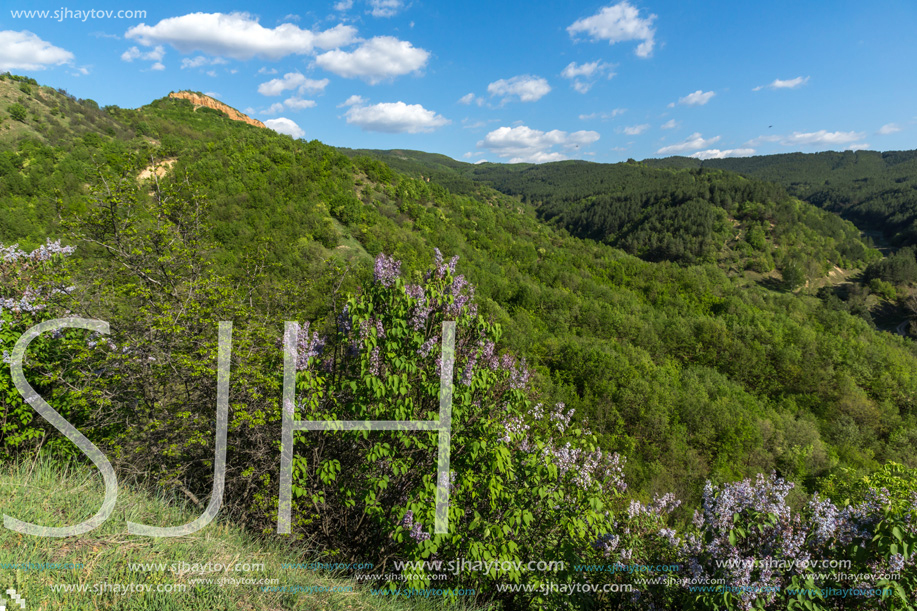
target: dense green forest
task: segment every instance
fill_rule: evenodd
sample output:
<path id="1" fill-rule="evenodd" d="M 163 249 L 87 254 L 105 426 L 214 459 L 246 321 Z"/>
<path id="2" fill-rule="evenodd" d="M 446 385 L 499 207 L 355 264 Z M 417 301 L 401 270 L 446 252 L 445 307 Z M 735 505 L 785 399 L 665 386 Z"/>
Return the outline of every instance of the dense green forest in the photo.
<path id="1" fill-rule="evenodd" d="M 732 171 L 761 167 L 770 168 L 777 159 L 788 158 L 782 169 L 797 174 L 811 168 L 814 157 L 801 154 L 707 161 L 678 157 L 621 164 L 601 164 L 578 161 L 541 164 L 466 164 L 436 154 L 402 150 L 382 151 L 341 149 L 350 156 L 367 155 L 386 161 L 409 175 L 430 178 L 466 193 L 477 185 L 487 185 L 534 205 L 539 218 L 560 225 L 577 236 L 605 242 L 650 261 L 669 260 L 686 264 L 714 261 L 729 274 L 789 290 L 804 286 L 831 307 L 843 309 L 885 329 L 908 332 L 907 320 L 917 311 L 917 256 L 912 248 L 900 248 L 883 259 L 873 246 L 888 251 L 882 229 L 855 215 L 844 221 L 845 210 L 829 211 L 819 209 L 817 196 L 812 203 L 798 198 L 812 196 L 796 183 L 780 180 L 779 173 L 748 173 L 747 179 Z M 840 176 L 825 176 L 824 187 L 844 191 L 831 181 Z M 821 159 L 835 154 L 849 160 L 854 153 L 823 153 Z M 888 153 L 889 159 L 908 159 L 907 153 Z M 798 170 L 791 160 L 804 160 Z"/>
<path id="2" fill-rule="evenodd" d="M 111 322 L 114 346 L 104 365 L 83 368 L 97 385 L 61 393 L 58 404 L 89 437 L 118 450 L 119 465 L 170 489 L 179 486 L 202 498 L 209 493 L 207 457 L 212 455 L 213 366 L 216 320 L 235 320 L 242 359 L 234 367 L 226 505 L 255 529 L 270 530 L 279 437 L 280 339 L 284 319 L 312 323 L 302 344 L 322 357 L 304 364 L 299 386 L 316 410 L 337 413 L 357 397 L 363 414 L 379 415 L 379 396 L 404 396 L 401 385 L 428 366 L 435 324 L 411 335 L 405 327 L 423 304 L 442 318 L 457 311 L 469 330 L 464 345 L 469 390 L 460 403 L 470 413 L 491 401 L 509 411 L 485 416 L 464 432 L 461 460 L 512 461 L 483 442 L 497 443 L 491 425 L 516 418 L 563 424 L 545 447 L 558 448 L 577 430 L 578 457 L 596 451 L 628 457 L 620 468 L 634 502 L 673 492 L 684 504 L 670 519 L 684 525 L 712 487 L 770 472 L 797 486 L 788 502 L 801 506 L 806 493 L 847 491 L 862 477 L 884 472 L 886 462 L 917 469 L 917 346 L 810 292 L 789 290 L 828 276 L 835 267 L 874 270 L 907 266 L 866 246 L 851 223 L 802 201 L 792 189 L 718 169 L 565 163 L 511 166 L 462 164 L 440 156 L 341 150 L 250 126 L 184 100 L 162 98 L 136 110 L 98 106 L 9 76 L 0 82 L 3 147 L 0 156 L 0 243 L 30 250 L 56 238 L 77 248 L 68 259 L 73 286 L 60 308 Z M 359 500 L 381 524 L 388 480 L 407 481 L 411 471 L 390 448 L 359 446 L 392 472 L 363 481 L 343 466 L 361 497 L 328 487 L 336 467 L 301 466 L 327 486 L 302 484 L 298 529 L 320 526 L 326 548 L 352 554 L 356 545 L 378 546 L 393 558 L 427 557 L 436 538 L 392 539 L 380 530 L 352 543 L 330 535 L 362 518 L 350 511 Z M 490 495 L 519 509 L 518 519 L 557 526 L 529 549 L 585 527 L 577 520 L 527 508 L 525 489 L 490 480 Z M 33 449 L 48 427 L 25 417 L 15 399 L 5 398 L 1 453 L 7 456 Z M 487 507 L 473 505 L 484 517 L 467 526 L 506 552 L 521 544 L 516 533 L 493 530 Z M 456 484 L 456 499 L 480 504 L 473 491 L 489 484 L 470 477 Z M 488 370 L 474 365 L 500 353 L 518 355 L 525 363 Z M 558 473 L 521 459 L 515 468 L 541 482 Z M 610 519 L 575 493 L 573 505 L 591 507 L 588 521 Z M 386 384 L 362 381 L 378 379 L 380 353 L 391 363 Z M 313 515 L 310 502 L 341 508 L 330 518 Z M 485 554 L 470 542 L 454 540 L 452 550 Z M 24 276 L 4 272 L 4 290 L 11 291 Z M 124 405 L 141 421 L 126 435 Z M 83 363 L 52 351 L 47 362 Z M 104 419 L 88 405 L 95 400 L 106 406 Z M 10 323 L 3 332 L 4 346 L 14 339 Z M 511 596 L 506 608 L 527 608 Z"/>
<path id="3" fill-rule="evenodd" d="M 677 157 L 645 161 L 652 167 L 713 168 L 733 171 L 783 186 L 789 193 L 853 221 L 863 229 L 870 230 L 898 246 L 917 245 L 917 204 L 915 200 L 917 185 L 917 151 L 843 151 L 845 152 L 795 153 L 728 159 L 697 160 Z"/>

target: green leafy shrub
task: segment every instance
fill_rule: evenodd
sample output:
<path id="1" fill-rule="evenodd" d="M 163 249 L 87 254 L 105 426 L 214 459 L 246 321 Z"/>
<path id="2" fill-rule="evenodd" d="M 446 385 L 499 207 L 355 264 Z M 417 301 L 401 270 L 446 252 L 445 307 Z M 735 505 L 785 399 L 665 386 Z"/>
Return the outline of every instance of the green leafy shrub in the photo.
<path id="1" fill-rule="evenodd" d="M 8 107 L 8 112 L 11 118 L 17 121 L 24 122 L 26 118 L 27 114 L 27 110 L 23 105 L 18 103 L 14 103 Z"/>

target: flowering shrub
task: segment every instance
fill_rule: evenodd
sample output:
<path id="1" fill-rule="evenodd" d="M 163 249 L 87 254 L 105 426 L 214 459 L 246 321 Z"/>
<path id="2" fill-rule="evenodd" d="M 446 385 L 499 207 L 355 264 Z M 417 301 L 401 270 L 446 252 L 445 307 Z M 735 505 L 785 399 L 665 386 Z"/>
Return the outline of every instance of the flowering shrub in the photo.
<path id="1" fill-rule="evenodd" d="M 437 250 L 435 264 L 417 285 L 403 281 L 399 263 L 381 254 L 376 260 L 373 284 L 348 301 L 325 337 L 303 324 L 299 337 L 298 418 L 305 420 L 429 420 L 438 418 L 442 322 L 457 321 L 452 411 L 449 533 L 434 534 L 437 440 L 433 433 L 413 431 L 373 432 L 297 432 L 294 463 L 294 523 L 302 534 L 317 537 L 326 547 L 357 558 L 372 550 L 378 561 L 462 558 L 470 561 L 575 560 L 596 532 L 610 529 L 609 502 L 624 489 L 621 457 L 596 449 L 593 435 L 573 421 L 573 412 L 560 405 L 549 408 L 530 402 L 531 373 L 524 362 L 499 351 L 500 328 L 478 315 L 472 286 L 456 270 L 457 257 L 446 262 Z M 533 585 L 572 578 L 568 575 L 494 569 L 489 572 L 459 575 L 461 583 L 492 591 L 494 581 Z M 429 582 L 426 571 L 412 568 L 412 585 Z M 531 605 L 546 604 L 549 595 L 528 595 Z"/>
<path id="2" fill-rule="evenodd" d="M 0 351 L 4 365 L 0 370 L 0 457 L 10 457 L 14 451 L 22 451 L 39 443 L 50 426 L 45 423 L 24 400 L 14 386 L 9 367 L 13 347 L 23 332 L 38 323 L 63 311 L 63 302 L 74 288 L 70 284 L 66 259 L 74 252 L 74 248 L 49 239 L 47 243 L 30 252 L 25 252 L 16 245 L 0 247 Z M 44 338 L 37 338 L 30 347 L 24 366 L 28 379 L 39 392 L 50 388 L 52 380 L 59 379 L 62 365 L 62 347 Z M 65 411 L 69 406 L 60 405 L 60 393 L 57 393 L 57 408 Z"/>
<path id="3" fill-rule="evenodd" d="M 682 584 L 721 584 L 718 588 L 689 587 L 702 609 L 819 609 L 914 609 L 917 548 L 917 492 L 912 492 L 907 506 L 893 504 L 886 490 L 867 489 L 861 501 L 840 507 L 815 493 L 802 511 L 793 512 L 785 500 L 793 485 L 773 475 L 717 486 L 706 484 L 701 511 L 695 512 L 694 527 L 678 551 L 688 569 Z"/>

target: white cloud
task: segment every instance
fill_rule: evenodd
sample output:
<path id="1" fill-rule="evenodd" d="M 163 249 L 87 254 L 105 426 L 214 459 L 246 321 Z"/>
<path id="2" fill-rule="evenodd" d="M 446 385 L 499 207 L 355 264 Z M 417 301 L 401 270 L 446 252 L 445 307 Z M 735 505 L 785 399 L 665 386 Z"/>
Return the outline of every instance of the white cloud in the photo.
<path id="1" fill-rule="evenodd" d="M 277 72 L 279 71 L 275 68 L 271 68 L 263 67 L 258 70 L 257 74 L 266 74 L 271 75 L 279 73 Z"/>
<path id="2" fill-rule="evenodd" d="M 588 114 L 579 114 L 579 120 L 587 120 L 600 119 L 604 121 L 612 119 L 627 111 L 623 108 L 616 108 L 609 112 L 596 112 Z"/>
<path id="3" fill-rule="evenodd" d="M 156 71 L 160 71 L 165 70 L 165 66 L 161 62 L 157 62 L 153 64 L 152 64 L 150 68 L 151 70 Z M 211 76 L 215 76 L 215 74 L 211 74 Z"/>
<path id="4" fill-rule="evenodd" d="M 604 7 L 596 14 L 576 21 L 566 29 L 574 39 L 578 33 L 585 33 L 595 41 L 600 40 L 606 40 L 611 44 L 629 41 L 641 41 L 636 50 L 636 55 L 643 58 L 651 56 L 654 46 L 655 29 L 651 26 L 657 15 L 651 14 L 645 18 L 639 17 L 639 10 L 625 0 L 615 5 Z"/>
<path id="5" fill-rule="evenodd" d="M 485 138 L 477 143 L 478 148 L 486 149 L 502 158 L 509 158 L 510 163 L 528 162 L 539 163 L 562 160 L 568 157 L 560 151 L 551 150 L 557 147 L 567 151 L 594 143 L 600 137 L 597 132 L 583 130 L 570 133 L 559 130 L 554 130 L 547 132 L 532 129 L 524 125 L 513 127 L 501 127 L 488 133 Z"/>
<path id="6" fill-rule="evenodd" d="M 565 67 L 561 74 L 564 78 L 573 79 L 579 77 L 585 77 L 590 78 L 594 76 L 598 76 L 614 66 L 611 64 L 596 60 L 596 61 L 587 63 L 579 64 L 572 62 Z"/>
<path id="7" fill-rule="evenodd" d="M 670 120 L 660 126 L 660 129 L 666 130 L 669 129 L 673 129 L 678 127 L 678 122 L 674 119 L 670 119 Z"/>
<path id="8" fill-rule="evenodd" d="M 357 105 L 352 105 L 345 114 L 347 123 L 356 125 L 367 131 L 374 131 L 388 133 L 411 133 L 430 132 L 451 122 L 449 120 L 418 104 L 409 105 L 400 101 L 393 103 L 381 103 L 369 106 Z"/>
<path id="9" fill-rule="evenodd" d="M 838 147 L 846 145 L 853 145 L 865 137 L 865 133 L 851 131 L 847 132 L 819 130 L 814 132 L 794 132 L 789 135 L 770 135 L 760 136 L 747 142 L 745 146 L 756 146 L 763 143 L 778 143 L 784 146 L 792 147 L 807 146 L 822 148 L 829 147 Z"/>
<path id="10" fill-rule="evenodd" d="M 341 0 L 336 3 L 333 7 L 335 11 L 345 11 L 350 9 L 353 5 L 353 0 Z"/>
<path id="11" fill-rule="evenodd" d="M 132 62 L 136 59 L 140 59 L 158 62 L 162 60 L 165 54 L 164 46 L 158 44 L 155 48 L 147 52 L 141 51 L 138 47 L 134 46 L 125 51 L 121 56 L 121 60 L 127 62 Z"/>
<path id="12" fill-rule="evenodd" d="M 572 83 L 572 87 L 578 92 L 582 94 L 586 94 L 591 89 L 594 84 L 595 83 L 591 82 L 577 80 Z"/>
<path id="13" fill-rule="evenodd" d="M 458 103 L 465 105 L 469 105 L 474 102 L 478 107 L 483 106 L 484 102 L 485 102 L 484 98 L 478 97 L 473 93 L 469 93 L 464 96 L 458 100 Z"/>
<path id="14" fill-rule="evenodd" d="M 704 105 L 707 103 L 715 96 L 715 92 L 713 91 L 704 92 L 700 89 L 679 99 L 677 103 L 681 105 L 696 106 Z M 670 107 L 674 106 L 674 103 L 669 105 Z"/>
<path id="15" fill-rule="evenodd" d="M 720 140 L 720 135 L 709 139 L 704 139 L 699 132 L 695 132 L 683 141 L 683 142 L 660 148 L 657 152 L 659 154 L 665 154 L 678 153 L 693 150 L 703 149 L 711 145 Z"/>
<path id="16" fill-rule="evenodd" d="M 272 29 L 261 26 L 256 18 L 247 13 L 237 12 L 227 14 L 198 12 L 162 20 L 153 26 L 142 24 L 132 27 L 126 32 L 125 37 L 135 39 L 142 45 L 169 44 L 181 52 L 188 53 L 195 51 L 242 60 L 258 57 L 269 59 L 278 59 L 291 54 L 309 54 L 315 49 L 333 49 L 355 42 L 357 30 L 353 27 L 341 24 L 327 30 L 319 32 L 302 29 L 287 22 Z"/>
<path id="17" fill-rule="evenodd" d="M 142 60 L 143 59 L 154 61 L 161 61 L 165 55 L 165 51 L 163 45 L 157 45 L 154 49 L 148 52 L 142 56 Z"/>
<path id="18" fill-rule="evenodd" d="M 287 99 L 283 101 L 284 106 L 293 110 L 300 110 L 314 107 L 318 104 L 313 100 L 303 99 L 296 97 L 292 97 Z"/>
<path id="19" fill-rule="evenodd" d="M 597 60 L 595 61 L 578 65 L 573 61 L 565 67 L 561 74 L 565 78 L 573 80 L 571 84 L 576 91 L 586 94 L 593 85 L 595 80 L 604 74 L 607 74 L 607 78 L 612 78 L 615 74 L 612 70 L 615 65 Z"/>
<path id="20" fill-rule="evenodd" d="M 19 31 L 5 30 L 0 32 L 0 70 L 22 69 L 27 70 L 40 70 L 52 65 L 66 64 L 74 59 L 73 53 L 53 45 L 29 31 Z"/>
<path id="21" fill-rule="evenodd" d="M 404 8 L 404 2 L 401 0 L 370 0 L 369 4 L 371 9 L 370 13 L 375 17 L 391 17 L 395 15 Z"/>
<path id="22" fill-rule="evenodd" d="M 289 135 L 296 139 L 303 137 L 305 133 L 295 122 L 290 119 L 283 117 L 275 119 L 271 119 L 264 121 L 265 125 L 269 128 L 279 133 Z"/>
<path id="23" fill-rule="evenodd" d="M 690 157 L 700 159 L 720 159 L 730 157 L 746 157 L 754 154 L 756 149 L 750 148 L 739 148 L 737 149 L 729 149 L 725 150 L 715 149 L 710 149 L 696 152 L 690 155 Z"/>
<path id="24" fill-rule="evenodd" d="M 344 107 L 355 105 L 362 105 L 367 101 L 359 95 L 354 94 L 342 103 L 338 105 L 339 108 Z"/>
<path id="25" fill-rule="evenodd" d="M 623 128 L 623 133 L 627 135 L 633 136 L 638 135 L 646 131 L 651 126 L 648 124 L 643 124 L 639 125 L 629 126 Z"/>
<path id="26" fill-rule="evenodd" d="M 314 92 L 321 92 L 330 82 L 328 78 L 317 80 L 308 78 L 300 73 L 287 73 L 281 78 L 276 78 L 258 85 L 258 92 L 263 95 L 268 96 L 276 96 L 288 90 L 298 90 L 299 94 L 307 91 Z"/>
<path id="27" fill-rule="evenodd" d="M 284 110 L 284 105 L 279 102 L 273 104 L 266 110 L 260 112 L 259 114 L 270 115 L 278 114 Z"/>
<path id="28" fill-rule="evenodd" d="M 863 138 L 865 134 L 851 131 L 849 132 L 828 132 L 824 129 L 819 131 L 806 133 L 796 132 L 781 139 L 781 144 L 788 146 L 796 145 L 817 146 L 839 145 L 852 143 Z"/>
<path id="29" fill-rule="evenodd" d="M 795 89 L 807 83 L 810 77 L 804 77 L 800 76 L 795 78 L 786 80 L 776 79 L 771 83 L 767 85 L 758 86 L 752 89 L 754 91 L 758 91 L 766 88 L 771 89 Z"/>
<path id="30" fill-rule="evenodd" d="M 191 68 L 196 68 L 208 65 L 217 65 L 228 64 L 227 60 L 218 57 L 212 58 L 208 58 L 204 56 L 199 56 L 192 58 L 183 58 L 181 67 L 182 69 Z"/>
<path id="31" fill-rule="evenodd" d="M 424 49 L 413 47 L 411 43 L 389 36 L 378 36 L 362 43 L 356 50 L 349 52 L 336 49 L 317 56 L 316 64 L 322 68 L 340 76 L 348 78 L 360 78 L 371 84 L 376 84 L 387 79 L 417 71 L 424 67 L 429 59 L 430 53 Z"/>
<path id="32" fill-rule="evenodd" d="M 127 62 L 131 62 L 135 59 L 138 59 L 142 54 L 138 47 L 134 46 L 126 50 L 121 56 L 121 60 Z"/>
<path id="33" fill-rule="evenodd" d="M 899 132 L 903 129 L 900 126 L 894 123 L 889 123 L 884 125 L 878 130 L 878 134 L 887 135 Z"/>
<path id="34" fill-rule="evenodd" d="M 856 151 L 861 150 L 866 150 L 870 148 L 870 145 L 867 143 L 859 143 L 855 144 L 852 144 L 844 150 Z"/>
<path id="35" fill-rule="evenodd" d="M 488 92 L 491 96 L 499 96 L 503 98 L 503 102 L 509 101 L 512 98 L 517 98 L 523 102 L 533 102 L 538 100 L 552 90 L 546 79 L 540 77 L 529 75 L 520 75 L 507 79 L 503 79 L 490 83 L 487 88 Z"/>

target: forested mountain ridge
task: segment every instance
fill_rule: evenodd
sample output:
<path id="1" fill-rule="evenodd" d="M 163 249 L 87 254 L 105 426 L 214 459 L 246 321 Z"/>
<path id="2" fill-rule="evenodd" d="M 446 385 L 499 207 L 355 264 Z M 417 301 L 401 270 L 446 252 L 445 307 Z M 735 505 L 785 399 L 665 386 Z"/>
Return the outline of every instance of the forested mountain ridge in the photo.
<path id="1" fill-rule="evenodd" d="M 742 238 L 752 254 L 794 249 L 820 273 L 834 262 L 864 263 L 879 254 L 863 247 L 861 259 L 839 248 L 858 244 L 847 223 L 788 197 L 777 187 L 721 171 L 671 171 L 626 164 L 595 169 L 599 164 L 565 163 L 542 166 L 471 166 L 430 154 L 422 167 L 408 156 L 389 165 L 363 153 L 350 156 L 317 141 L 307 142 L 241 123 L 181 99 L 162 98 L 138 109 L 102 108 L 112 128 L 42 141 L 43 116 L 16 119 L 31 131 L 0 150 L 0 242 L 41 245 L 47 236 L 77 245 L 74 279 L 79 312 L 169 347 L 154 354 L 188 378 L 171 371 L 137 391 L 143 377 L 105 380 L 103 399 L 145 420 L 132 441 L 98 425 L 81 403 L 73 423 L 103 442 L 134 443 L 125 455 L 164 482 L 179 481 L 198 497 L 209 495 L 207 461 L 212 458 L 213 376 L 185 355 L 216 333 L 216 320 L 234 320 L 241 353 L 261 359 L 234 367 L 227 505 L 259 528 L 268 528 L 276 472 L 281 332 L 284 320 L 310 321 L 310 331 L 340 338 L 347 326 L 340 311 L 348 293 L 404 300 L 421 284 L 450 276 L 448 257 L 458 256 L 452 288 L 474 286 L 475 303 L 485 322 L 499 324 L 498 345 L 481 347 L 481 361 L 508 350 L 533 367 L 531 401 L 575 409 L 575 426 L 588 422 L 604 453 L 620 452 L 631 498 L 647 501 L 656 493 L 674 492 L 692 508 L 700 501 L 705 480 L 720 483 L 773 470 L 806 491 L 826 490 L 831 475 L 854 478 L 877 471 L 888 460 L 917 468 L 917 347 L 912 340 L 876 330 L 866 321 L 809 294 L 769 288 L 729 273 L 720 256 L 690 250 L 709 233 L 729 244 L 731 220 L 746 224 Z M 640 250 L 658 234 L 684 238 L 685 250 L 666 257 Z M 619 181 L 626 223 L 602 214 L 622 202 L 602 200 L 603 179 Z M 396 329 L 355 325 L 355 335 L 371 343 Z M 165 158 L 176 161 L 156 180 L 138 177 Z M 326 370 L 307 370 L 303 388 L 316 388 Z M 34 441 L 6 438 L 2 447 L 19 449 Z M 305 335 L 304 348 L 318 353 L 319 336 Z M 621 250 L 629 236 L 644 260 Z M 141 334 L 138 321 L 153 325 L 157 333 Z M 560 418 L 538 408 L 546 425 Z M 192 452 L 196 461 L 179 461 L 182 451 Z"/>
<path id="2" fill-rule="evenodd" d="M 866 246 L 855 226 L 796 199 L 774 184 L 745 178 L 729 171 L 656 169 L 640 164 L 599 164 L 577 160 L 544 164 L 467 164 L 416 151 L 379 151 L 371 153 L 399 168 L 466 191 L 475 183 L 486 185 L 533 205 L 541 218 L 563 227 L 574 235 L 607 243 L 650 261 L 667 260 L 687 264 L 714 262 L 733 272 L 748 270 L 764 275 L 777 270 L 791 288 L 826 275 L 837 268 L 862 268 L 879 257 L 878 253 Z"/>
<path id="3" fill-rule="evenodd" d="M 677 157 L 645 161 L 652 167 L 711 168 L 728 170 L 782 185 L 792 194 L 853 221 L 863 229 L 875 231 L 897 246 L 917 245 L 917 151 L 884 151 L 857 151 L 806 153 L 793 153 L 739 158 L 700 160 Z"/>

